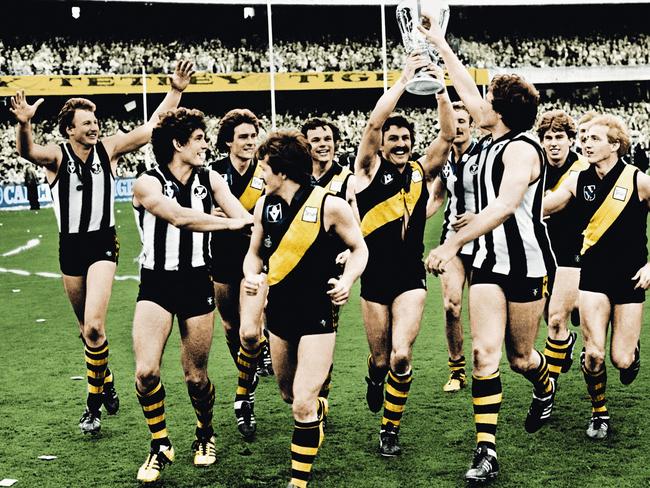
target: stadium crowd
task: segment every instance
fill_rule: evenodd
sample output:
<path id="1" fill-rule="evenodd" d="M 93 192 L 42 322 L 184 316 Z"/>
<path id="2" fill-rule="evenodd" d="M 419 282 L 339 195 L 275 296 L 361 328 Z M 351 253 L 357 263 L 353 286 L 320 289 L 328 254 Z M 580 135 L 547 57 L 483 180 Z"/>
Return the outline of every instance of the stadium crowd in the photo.
<path id="1" fill-rule="evenodd" d="M 171 72 L 177 58 L 193 59 L 200 70 L 215 73 L 246 72 L 259 72 L 268 70 L 267 44 L 243 39 L 238 44 L 228 44 L 216 38 L 185 39 L 171 42 L 162 39 L 112 40 L 101 39 L 90 42 L 86 39 L 55 37 L 36 42 L 14 37 L 0 40 L 0 74 L 14 75 L 63 74 L 122 74 L 139 73 L 144 66 L 149 73 Z M 518 67 L 602 66 L 634 66 L 650 64 L 650 34 L 638 33 L 609 37 L 598 35 L 527 37 L 514 36 L 492 40 L 477 36 L 455 37 L 450 40 L 464 63 L 480 68 L 489 68 L 501 66 Z M 278 40 L 274 46 L 276 69 L 281 72 L 368 70 L 379 70 L 382 66 L 380 42 L 378 38 L 354 39 L 326 38 L 320 42 Z M 405 54 L 402 45 L 394 39 L 389 39 L 388 46 L 389 69 L 398 69 L 403 63 Z"/>
<path id="2" fill-rule="evenodd" d="M 567 102 L 546 102 L 540 106 L 539 113 L 553 109 L 563 109 L 577 120 L 582 114 L 590 110 L 612 113 L 621 116 L 629 125 L 633 138 L 632 154 L 646 162 L 650 154 L 650 102 L 637 102 L 621 107 L 605 107 L 588 103 L 578 105 Z M 311 113 L 289 113 L 277 114 L 276 127 L 300 127 L 303 121 L 314 116 L 322 116 L 330 119 L 341 129 L 341 140 L 338 147 L 339 155 L 354 154 L 361 138 L 368 114 L 358 109 L 347 112 Z M 23 183 L 26 161 L 18 157 L 15 146 L 15 130 L 13 124 L 0 122 L 0 184 L 18 184 Z M 406 111 L 416 124 L 419 137 L 415 145 L 416 152 L 422 152 L 429 141 L 433 140 L 438 130 L 436 112 L 432 110 L 412 109 Z M 126 177 L 136 176 L 139 164 L 154 160 L 148 145 L 139 151 L 128 154 L 119 166 L 119 176 Z M 102 132 L 108 134 L 129 130 L 140 122 L 133 120 L 118 120 L 114 118 L 100 120 Z M 59 137 L 53 120 L 35 125 L 36 140 L 42 143 L 57 141 Z M 220 119 L 214 115 L 207 118 L 208 133 L 213 139 L 217 132 Z M 263 114 L 259 117 L 265 130 L 270 130 L 272 126 L 269 114 Z M 37 168 L 37 173 L 41 181 L 45 181 L 42 168 Z M 261 138 L 265 137 L 262 131 Z"/>

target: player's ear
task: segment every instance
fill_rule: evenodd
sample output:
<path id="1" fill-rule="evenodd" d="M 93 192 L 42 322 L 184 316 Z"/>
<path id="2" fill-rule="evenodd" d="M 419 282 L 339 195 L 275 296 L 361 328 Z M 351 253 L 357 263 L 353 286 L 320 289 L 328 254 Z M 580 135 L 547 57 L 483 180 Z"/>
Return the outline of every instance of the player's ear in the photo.
<path id="1" fill-rule="evenodd" d="M 183 146 L 178 140 L 174 139 L 173 138 L 172 143 L 173 145 L 175 150 L 178 152 L 180 152 L 181 151 Z"/>

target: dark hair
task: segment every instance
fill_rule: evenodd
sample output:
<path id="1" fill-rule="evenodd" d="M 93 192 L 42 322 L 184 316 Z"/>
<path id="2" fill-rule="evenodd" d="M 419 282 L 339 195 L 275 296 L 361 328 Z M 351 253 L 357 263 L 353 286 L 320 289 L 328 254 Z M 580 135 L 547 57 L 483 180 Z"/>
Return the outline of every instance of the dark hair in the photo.
<path id="1" fill-rule="evenodd" d="M 71 127 L 76 110 L 86 110 L 94 113 L 96 109 L 96 105 L 88 99 L 82 98 L 72 98 L 67 100 L 61 109 L 57 117 L 59 132 L 64 138 L 68 138 L 67 128 Z"/>
<path id="2" fill-rule="evenodd" d="M 492 105 L 493 109 L 501 115 L 503 123 L 510 129 L 514 131 L 519 132 L 531 129 L 535 123 L 539 101 L 539 93 L 535 87 L 518 75 L 512 74 L 496 75 L 491 81 L 489 89 L 493 96 Z"/>
<path id="3" fill-rule="evenodd" d="M 173 157 L 175 150 L 173 143 L 174 140 L 183 146 L 187 143 L 195 130 L 200 129 L 205 132 L 206 128 L 203 111 L 195 109 L 189 109 L 181 107 L 175 110 L 169 111 L 160 115 L 160 119 L 158 125 L 153 129 L 151 141 L 156 161 L 161 165 L 170 163 Z"/>
<path id="4" fill-rule="evenodd" d="M 542 140 L 546 132 L 550 131 L 561 132 L 565 132 L 570 140 L 576 138 L 576 126 L 574 121 L 564 110 L 552 110 L 543 113 L 538 124 L 537 131 L 538 137 Z"/>
<path id="5" fill-rule="evenodd" d="M 216 147 L 220 151 L 228 151 L 227 143 L 232 142 L 234 137 L 235 128 L 242 124 L 249 124 L 253 125 L 259 134 L 260 123 L 256 115 L 251 111 L 247 109 L 233 109 L 226 113 L 221 120 L 217 137 Z"/>
<path id="6" fill-rule="evenodd" d="M 609 144 L 618 143 L 620 148 L 616 151 L 619 158 L 628 153 L 630 146 L 630 136 L 625 122 L 619 117 L 609 114 L 594 117 L 590 122 L 590 127 L 598 125 L 607 127 L 607 136 Z"/>
<path id="7" fill-rule="evenodd" d="M 268 156 L 268 164 L 274 174 L 283 173 L 290 179 L 302 185 L 307 184 L 310 180 L 312 169 L 312 161 L 309 144 L 303 134 L 294 129 L 277 130 L 270 133 L 267 138 L 259 147 L 257 153 L 257 160 L 261 160 Z"/>
<path id="8" fill-rule="evenodd" d="M 311 118 L 304 123 L 301 129 L 302 134 L 307 138 L 307 134 L 309 130 L 314 130 L 318 128 L 323 128 L 328 127 L 331 129 L 333 136 L 333 140 L 336 145 L 340 139 L 340 131 L 336 125 L 329 121 L 325 119 L 319 118 Z"/>
<path id="9" fill-rule="evenodd" d="M 466 107 L 464 103 L 461 101 L 456 101 L 452 103 L 452 108 L 456 111 L 464 111 L 468 114 L 469 118 L 469 121 L 470 125 L 473 121 L 473 118 L 469 111 Z"/>
<path id="10" fill-rule="evenodd" d="M 382 126 L 381 130 L 382 134 L 382 143 L 385 132 L 389 130 L 391 126 L 395 126 L 399 128 L 407 128 L 409 132 L 412 144 L 414 143 L 415 139 L 414 129 L 414 125 L 408 119 L 402 115 L 397 113 L 392 113 L 386 120 Z"/>

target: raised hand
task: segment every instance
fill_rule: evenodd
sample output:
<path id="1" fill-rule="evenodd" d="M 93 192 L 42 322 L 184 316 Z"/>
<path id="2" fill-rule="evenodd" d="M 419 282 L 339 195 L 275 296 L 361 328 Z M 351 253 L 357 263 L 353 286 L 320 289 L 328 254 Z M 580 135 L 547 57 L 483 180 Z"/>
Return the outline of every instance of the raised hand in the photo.
<path id="1" fill-rule="evenodd" d="M 19 123 L 24 124 L 30 121 L 33 117 L 40 104 L 44 102 L 44 98 L 40 98 L 31 105 L 27 103 L 24 90 L 17 92 L 15 96 L 11 97 L 11 106 L 10 110 L 14 115 Z"/>
<path id="2" fill-rule="evenodd" d="M 445 41 L 445 35 L 442 29 L 437 22 L 432 22 L 428 17 L 424 16 L 421 24 L 416 27 L 424 36 L 428 42 L 439 48 Z"/>
<path id="3" fill-rule="evenodd" d="M 429 65 L 431 61 L 428 57 L 419 50 L 414 50 L 408 57 L 406 61 L 405 66 L 402 73 L 402 79 L 404 83 L 410 81 L 415 75 L 418 70 L 425 67 Z"/>
<path id="4" fill-rule="evenodd" d="M 193 62 L 186 60 L 182 60 L 177 63 L 176 68 L 171 78 L 171 84 L 172 88 L 181 92 L 185 90 L 190 83 L 191 79 L 195 72 Z"/>

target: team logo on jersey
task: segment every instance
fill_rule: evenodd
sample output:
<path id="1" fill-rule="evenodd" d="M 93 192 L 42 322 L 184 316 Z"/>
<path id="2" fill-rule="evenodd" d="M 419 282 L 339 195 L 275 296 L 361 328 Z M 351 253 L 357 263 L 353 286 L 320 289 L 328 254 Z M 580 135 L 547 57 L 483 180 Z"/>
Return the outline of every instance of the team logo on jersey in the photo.
<path id="1" fill-rule="evenodd" d="M 174 186 L 172 182 L 167 181 L 164 185 L 164 194 L 169 198 L 174 198 L 175 194 Z"/>
<path id="2" fill-rule="evenodd" d="M 394 180 L 393 175 L 387 172 L 383 174 L 381 180 L 382 184 L 387 185 L 388 185 Z"/>
<path id="3" fill-rule="evenodd" d="M 214 298 L 210 296 L 210 297 L 207 298 L 207 302 L 209 306 L 212 306 L 214 301 Z"/>
<path id="4" fill-rule="evenodd" d="M 270 248 L 272 245 L 272 241 L 270 237 L 270 235 L 267 235 L 264 240 L 263 243 L 266 248 Z"/>
<path id="5" fill-rule="evenodd" d="M 419 170 L 415 170 L 412 174 L 412 178 L 411 176 L 413 182 L 416 183 L 417 183 L 423 180 L 422 174 Z"/>
<path id="6" fill-rule="evenodd" d="M 476 175 L 478 172 L 479 167 L 478 162 L 475 161 L 475 162 L 470 165 L 468 169 L 469 169 L 469 173 L 472 175 Z"/>
<path id="7" fill-rule="evenodd" d="M 268 206 L 267 209 L 267 220 L 272 223 L 279 222 L 282 218 L 282 207 L 281 202 L 277 204 Z"/>
<path id="8" fill-rule="evenodd" d="M 311 207 L 307 206 L 304 211 L 302 216 L 302 220 L 306 222 L 315 223 L 317 222 L 318 216 L 318 208 L 316 207 Z"/>
<path id="9" fill-rule="evenodd" d="M 442 172 L 443 177 L 446 179 L 448 179 L 452 174 L 452 170 L 451 165 L 448 161 L 443 167 Z"/>
<path id="10" fill-rule="evenodd" d="M 596 197 L 596 185 L 587 185 L 583 187 L 583 195 L 586 201 L 594 201 Z"/>
<path id="11" fill-rule="evenodd" d="M 193 195 L 197 198 L 203 200 L 207 195 L 207 190 L 204 185 L 199 185 L 193 188 Z"/>
<path id="12" fill-rule="evenodd" d="M 67 170 L 69 174 L 74 174 L 76 171 L 76 165 L 74 161 L 70 160 L 67 164 Z"/>
<path id="13" fill-rule="evenodd" d="M 101 165 L 99 161 L 93 161 L 92 165 L 91 166 L 91 170 L 93 174 L 98 174 L 102 172 L 102 170 Z"/>
<path id="14" fill-rule="evenodd" d="M 627 189 L 623 187 L 617 186 L 615 186 L 613 193 L 612 198 L 621 201 L 625 201 L 627 194 Z"/>
<path id="15" fill-rule="evenodd" d="M 251 181 L 250 186 L 254 189 L 259 190 L 263 189 L 264 185 L 264 180 L 261 178 L 257 177 L 253 177 Z"/>

